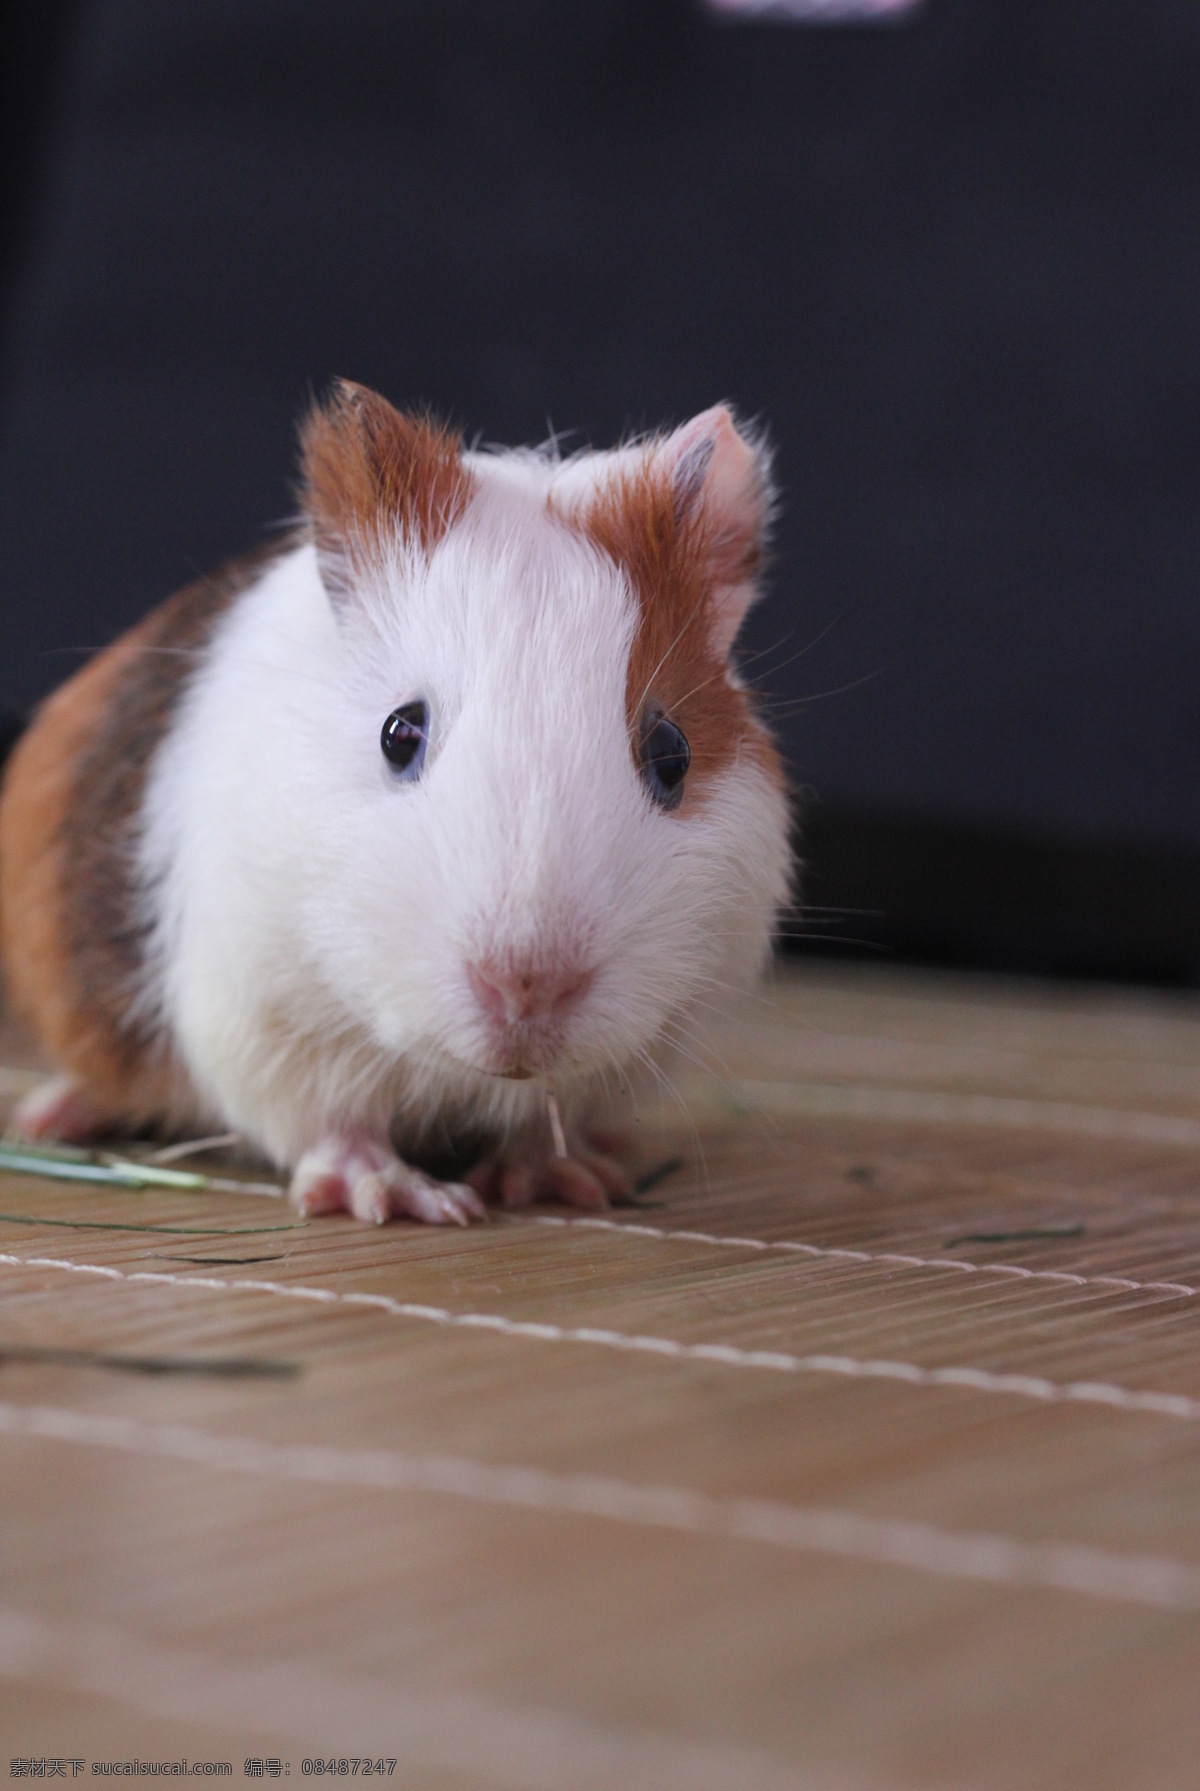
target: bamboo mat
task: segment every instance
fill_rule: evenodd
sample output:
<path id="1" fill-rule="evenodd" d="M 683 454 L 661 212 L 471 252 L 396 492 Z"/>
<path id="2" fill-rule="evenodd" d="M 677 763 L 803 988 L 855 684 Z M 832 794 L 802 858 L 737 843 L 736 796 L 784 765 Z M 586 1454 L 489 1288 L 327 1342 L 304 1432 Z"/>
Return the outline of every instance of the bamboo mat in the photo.
<path id="1" fill-rule="evenodd" d="M 464 1232 L 293 1219 L 283 1201 L 248 1194 L 102 1191 L 0 1176 L 0 1773 L 15 1759 L 158 1760 L 272 1762 L 295 1780 L 313 1758 L 381 1761 L 394 1786 L 673 1791 L 1195 1786 L 1200 1783 L 1200 1007 L 1182 999 L 811 967 L 784 975 L 697 1050 L 721 1070 L 678 1078 L 683 1102 L 646 1110 L 635 1132 L 637 1167 L 684 1157 L 643 1209 L 587 1221 L 552 1208 Z M 276 1373 L 162 1375 L 19 1355 L 45 1349 L 246 1364 Z M 18 1094 L 34 1061 L 11 1028 L 1 1039 L 0 1097 Z"/>

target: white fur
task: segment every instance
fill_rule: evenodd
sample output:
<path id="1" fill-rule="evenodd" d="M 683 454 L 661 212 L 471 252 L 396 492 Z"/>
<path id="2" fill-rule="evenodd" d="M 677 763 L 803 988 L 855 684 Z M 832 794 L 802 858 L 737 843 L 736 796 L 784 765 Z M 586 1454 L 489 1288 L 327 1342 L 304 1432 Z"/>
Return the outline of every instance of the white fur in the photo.
<path id="1" fill-rule="evenodd" d="M 696 805 L 668 815 L 649 800 L 631 758 L 625 713 L 626 668 L 636 609 L 622 573 L 547 507 L 548 492 L 573 503 L 613 466 L 613 456 L 582 456 L 567 464 L 526 453 L 470 457 L 476 495 L 428 559 L 396 540 L 380 558 L 370 584 L 334 612 L 310 545 L 297 546 L 272 566 L 226 617 L 157 757 L 146 792 L 141 867 L 156 943 L 146 995 L 166 1024 L 207 1109 L 289 1166 L 332 1129 L 358 1128 L 407 1148 L 434 1147 L 473 1127 L 510 1131 L 545 1115 L 543 1087 L 486 1074 L 486 1030 L 467 983 L 467 963 L 539 947 L 595 966 L 594 985 L 567 1023 L 554 1086 L 575 1116 L 614 1070 L 635 1063 L 716 989 L 749 980 L 760 967 L 788 878 L 786 800 L 752 757 L 731 764 Z M 431 742 L 420 781 L 398 783 L 381 757 L 379 731 L 391 709 L 419 696 L 432 706 Z"/>

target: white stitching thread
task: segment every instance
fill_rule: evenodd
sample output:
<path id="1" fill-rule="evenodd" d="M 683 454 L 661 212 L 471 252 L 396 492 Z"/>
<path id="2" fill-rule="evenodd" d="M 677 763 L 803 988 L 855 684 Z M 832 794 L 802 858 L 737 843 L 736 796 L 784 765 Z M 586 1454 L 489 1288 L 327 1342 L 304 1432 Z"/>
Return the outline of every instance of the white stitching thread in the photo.
<path id="1" fill-rule="evenodd" d="M 0 1433 L 161 1457 L 223 1470 L 299 1481 L 466 1498 L 478 1502 L 660 1528 L 716 1539 L 730 1539 L 917 1570 L 952 1578 L 1071 1591 L 1109 1599 L 1175 1609 L 1200 1610 L 1200 1566 L 1182 1560 L 1117 1552 L 1071 1543 L 1032 1543 L 1007 1535 L 954 1531 L 907 1520 L 869 1518 L 847 1510 L 802 1507 L 753 1497 L 715 1497 L 690 1488 L 635 1484 L 606 1476 L 551 1472 L 526 1466 L 498 1466 L 465 1458 L 378 1451 L 345 1451 L 317 1445 L 286 1445 L 50 1407 L 1 1403 Z"/>
<path id="2" fill-rule="evenodd" d="M 1114 1276 L 1087 1276 L 1066 1271 L 1036 1270 L 1009 1264 L 977 1264 L 955 1259 L 930 1259 L 905 1254 L 820 1246 L 789 1240 L 770 1240 L 655 1227 L 637 1223 L 581 1217 L 550 1215 L 526 1215 L 516 1222 L 555 1227 L 579 1227 L 737 1250 L 772 1251 L 799 1255 L 814 1259 L 947 1271 L 970 1275 L 980 1274 L 1067 1285 L 1144 1292 L 1156 1292 L 1196 1297 L 1200 1290 L 1187 1284 L 1171 1282 L 1149 1282 Z"/>
<path id="3" fill-rule="evenodd" d="M 670 1338 L 624 1333 L 596 1327 L 571 1327 L 511 1319 L 501 1314 L 453 1312 L 443 1308 L 403 1302 L 382 1294 L 348 1293 L 260 1280 L 189 1276 L 153 1271 L 127 1271 L 59 1259 L 25 1258 L 0 1253 L 0 1265 L 53 1269 L 95 1275 L 117 1282 L 197 1288 L 225 1292 L 243 1291 L 328 1304 L 376 1308 L 394 1316 L 459 1329 L 477 1329 L 526 1340 L 575 1343 L 632 1353 L 740 1368 L 798 1374 L 822 1374 L 862 1380 L 892 1380 L 923 1387 L 953 1387 L 1055 1403 L 1080 1403 L 1189 1421 L 1200 1419 L 1200 1401 L 1187 1396 L 1131 1389 L 1103 1382 L 1054 1382 L 1045 1377 L 999 1373 L 963 1365 L 930 1369 L 914 1363 L 823 1354 L 797 1355 L 782 1351 L 751 1350 L 728 1344 L 687 1344 Z"/>

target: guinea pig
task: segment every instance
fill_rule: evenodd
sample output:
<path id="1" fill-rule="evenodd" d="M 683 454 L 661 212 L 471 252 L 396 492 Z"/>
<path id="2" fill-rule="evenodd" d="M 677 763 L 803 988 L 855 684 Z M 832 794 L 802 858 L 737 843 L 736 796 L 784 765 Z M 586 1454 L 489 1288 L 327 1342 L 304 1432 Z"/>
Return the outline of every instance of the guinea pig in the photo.
<path id="1" fill-rule="evenodd" d="M 119 1129 L 232 1129 L 288 1172 L 299 1210 L 467 1223 L 493 1198 L 516 1206 L 544 1196 L 595 1207 L 628 1188 L 617 1162 L 591 1148 L 588 1129 L 610 1086 L 684 1036 L 714 993 L 749 984 L 763 965 L 789 881 L 789 805 L 779 757 L 730 656 L 756 589 L 773 495 L 765 447 L 719 406 L 674 431 L 607 452 L 467 451 L 453 433 L 344 382 L 301 425 L 300 523 L 290 535 L 180 592 L 91 661 L 41 706 L 11 757 L 0 802 L 0 916 L 9 994 L 62 1072 L 18 1107 L 14 1126 L 26 1136 L 82 1141 Z M 455 1181 L 429 1171 L 440 1154 L 473 1166 Z"/>

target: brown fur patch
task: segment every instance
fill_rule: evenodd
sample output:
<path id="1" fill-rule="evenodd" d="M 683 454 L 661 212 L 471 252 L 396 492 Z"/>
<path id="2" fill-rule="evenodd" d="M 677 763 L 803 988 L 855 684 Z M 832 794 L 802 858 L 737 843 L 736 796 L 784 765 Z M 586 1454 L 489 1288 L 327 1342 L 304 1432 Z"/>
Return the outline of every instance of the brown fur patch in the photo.
<path id="1" fill-rule="evenodd" d="M 0 796 L 0 936 L 10 996 L 54 1059 L 81 1081 L 104 1111 L 137 1124 L 187 1108 L 187 1087 L 165 1039 L 129 1012 L 143 966 L 145 931 L 133 885 L 135 830 L 149 768 L 217 620 L 283 549 L 276 543 L 179 592 L 89 663 L 42 705 L 12 754 Z"/>
<path id="2" fill-rule="evenodd" d="M 782 788 L 785 780 L 775 748 L 741 688 L 731 678 L 731 667 L 712 645 L 712 609 L 717 579 L 727 571 L 721 557 L 723 544 L 713 540 L 701 505 L 680 503 L 674 480 L 648 449 L 640 464 L 615 476 L 585 511 L 579 522 L 587 538 L 626 571 L 638 603 L 638 620 L 627 671 L 626 704 L 632 751 L 636 760 L 643 717 L 651 705 L 661 709 L 686 734 L 691 754 L 682 810 L 703 797 L 704 787 L 742 752 L 750 752 Z"/>
<path id="3" fill-rule="evenodd" d="M 315 406 L 301 427 L 302 504 L 312 523 L 323 568 L 334 589 L 345 582 L 344 569 L 360 572 L 388 529 L 417 541 L 428 553 L 461 513 L 471 492 L 473 480 L 462 461 L 460 437 L 426 418 L 406 416 L 369 389 L 342 381 L 326 404 Z"/>

